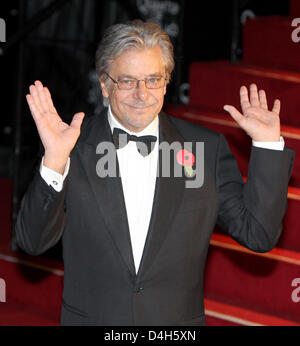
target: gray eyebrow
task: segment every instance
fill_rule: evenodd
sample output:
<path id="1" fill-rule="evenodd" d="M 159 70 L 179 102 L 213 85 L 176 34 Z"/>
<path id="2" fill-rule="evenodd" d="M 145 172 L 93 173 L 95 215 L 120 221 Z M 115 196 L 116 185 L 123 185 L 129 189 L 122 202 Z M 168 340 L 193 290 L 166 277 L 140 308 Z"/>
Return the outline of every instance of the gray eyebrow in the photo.
<path id="1" fill-rule="evenodd" d="M 131 75 L 125 74 L 121 74 L 118 78 L 118 79 L 123 78 L 135 79 L 137 80 L 139 79 Z M 155 73 L 148 75 L 145 77 L 143 78 L 158 77 L 163 77 L 161 73 L 157 72 L 158 73 Z"/>

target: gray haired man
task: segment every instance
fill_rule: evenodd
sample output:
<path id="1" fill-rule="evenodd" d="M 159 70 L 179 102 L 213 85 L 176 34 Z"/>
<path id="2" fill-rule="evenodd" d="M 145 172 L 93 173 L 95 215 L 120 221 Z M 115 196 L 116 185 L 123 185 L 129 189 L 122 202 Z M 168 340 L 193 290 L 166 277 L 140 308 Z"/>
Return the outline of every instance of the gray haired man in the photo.
<path id="1" fill-rule="evenodd" d="M 249 164 L 248 181 L 244 182 L 223 135 L 200 126 L 171 117 L 161 112 L 167 87 L 174 65 L 172 43 L 157 24 L 134 21 L 109 27 L 96 53 L 96 67 L 106 107 L 102 113 L 85 119 L 82 113 L 75 114 L 70 125 L 63 122 L 54 107 L 49 90 L 38 81 L 31 85 L 27 100 L 45 150 L 40 167 L 23 199 L 16 226 L 18 244 L 27 252 L 34 255 L 42 253 L 62 239 L 65 274 L 61 316 L 61 325 L 205 325 L 203 286 L 205 263 L 211 235 L 216 224 L 220 225 L 227 233 L 244 246 L 259 252 L 269 251 L 274 247 L 281 233 L 282 221 L 286 208 L 287 187 L 292 167 L 294 152 L 285 146 L 280 133 L 280 100 L 275 100 L 272 110 L 268 109 L 265 92 L 252 83 L 249 96 L 247 87 L 241 86 L 240 93 L 242 114 L 233 105 L 224 107 L 253 140 L 252 152 Z M 190 177 L 186 175 L 177 176 L 171 168 L 169 177 L 156 173 L 163 164 L 160 143 L 187 143 L 204 143 L 204 181 L 200 188 L 187 188 L 185 183 Z M 103 142 L 112 143 L 119 174 L 114 177 L 97 175 L 96 165 L 105 153 L 97 153 L 97 146 Z M 169 164 L 183 168 L 189 161 L 191 170 L 198 161 L 194 159 L 197 153 L 193 149 L 187 153 L 181 150 L 174 155 Z M 151 150 L 144 156 L 139 152 L 137 142 L 151 142 Z M 116 135 L 124 134 L 128 140 L 122 146 Z"/>

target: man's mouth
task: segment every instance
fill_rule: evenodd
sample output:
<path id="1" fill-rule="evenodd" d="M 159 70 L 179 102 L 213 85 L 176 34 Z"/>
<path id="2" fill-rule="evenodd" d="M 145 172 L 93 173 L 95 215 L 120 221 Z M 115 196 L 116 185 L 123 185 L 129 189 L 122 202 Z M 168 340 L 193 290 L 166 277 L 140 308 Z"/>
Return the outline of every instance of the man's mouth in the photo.
<path id="1" fill-rule="evenodd" d="M 140 110 L 144 109 L 149 108 L 153 106 L 153 104 L 126 104 L 127 106 L 137 109 L 142 109 Z"/>

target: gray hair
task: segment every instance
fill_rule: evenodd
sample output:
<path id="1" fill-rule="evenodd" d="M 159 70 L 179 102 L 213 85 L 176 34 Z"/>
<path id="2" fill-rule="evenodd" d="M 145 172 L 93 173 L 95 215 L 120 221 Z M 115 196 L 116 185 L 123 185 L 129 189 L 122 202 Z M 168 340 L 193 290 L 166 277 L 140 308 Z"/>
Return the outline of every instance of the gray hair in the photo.
<path id="1" fill-rule="evenodd" d="M 167 81 L 169 81 L 175 64 L 174 59 L 173 46 L 167 33 L 164 32 L 158 24 L 150 22 L 144 22 L 140 20 L 136 20 L 123 24 L 116 24 L 109 27 L 105 32 L 96 52 L 96 71 L 99 78 L 104 82 L 108 81 L 106 73 L 109 73 L 112 62 L 126 50 L 134 49 L 153 48 L 157 45 L 159 45 L 163 54 L 163 58 Z M 108 100 L 104 98 L 103 102 L 104 106 L 108 106 Z"/>

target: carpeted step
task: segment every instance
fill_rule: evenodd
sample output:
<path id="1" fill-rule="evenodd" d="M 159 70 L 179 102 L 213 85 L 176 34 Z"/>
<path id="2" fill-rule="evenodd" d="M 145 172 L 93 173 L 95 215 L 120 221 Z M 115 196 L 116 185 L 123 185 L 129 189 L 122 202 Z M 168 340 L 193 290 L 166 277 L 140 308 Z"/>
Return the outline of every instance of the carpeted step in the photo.
<path id="1" fill-rule="evenodd" d="M 248 19 L 243 27 L 243 54 L 242 63 L 249 64 L 270 68 L 300 72 L 300 52 L 299 43 L 294 42 L 292 39 L 292 33 L 295 28 L 291 26 L 292 19 L 287 17 L 273 16 L 266 17 L 259 17 Z"/>
<path id="2" fill-rule="evenodd" d="M 242 324 L 233 322 L 236 320 L 232 319 L 228 320 L 225 318 L 228 316 L 225 316 L 220 313 L 216 312 L 216 313 L 211 316 L 211 315 L 206 314 L 206 325 L 209 326 L 241 326 Z M 209 312 L 210 314 L 210 311 Z"/>
<path id="3" fill-rule="evenodd" d="M 63 276 L 62 263 L 49 265 L 50 261 L 41 257 L 35 257 L 17 254 L 14 255 L 0 252 L 0 268 L 1 278 L 5 281 L 6 287 L 6 302 L 2 303 L 9 311 L 13 311 L 16 305 L 26 305 L 33 313 L 40 311 L 41 315 L 45 317 L 45 320 L 52 321 L 59 321 L 60 311 L 62 298 Z"/>
<path id="4" fill-rule="evenodd" d="M 16 302 L 11 299 L 5 303 L 1 303 L 0 307 L 1 311 L 0 316 L 0 326 L 57 326 L 60 324 L 60 320 L 59 316 L 53 316 L 53 314 L 49 314 L 47 310 L 43 310 L 33 307 L 29 304 L 25 303 Z"/>
<path id="5" fill-rule="evenodd" d="M 4 280 L 6 285 L 6 302 L 0 302 L 0 325 L 58 325 L 60 318 L 60 310 L 62 290 L 63 270 L 63 264 L 58 261 L 50 260 L 41 256 L 34 257 L 23 253 L 15 253 L 10 250 L 11 226 L 12 181 L 10 179 L 0 178 L 0 185 L 1 189 L 0 200 L 1 211 L 0 228 L 0 278 Z"/>
<path id="6" fill-rule="evenodd" d="M 298 0 L 290 0 L 290 17 L 295 18 L 300 18 L 300 1 Z"/>
<path id="7" fill-rule="evenodd" d="M 248 86 L 252 83 L 256 83 L 259 89 L 264 89 L 267 95 L 269 107 L 272 107 L 274 100 L 278 97 L 281 101 L 281 120 L 283 124 L 291 126 L 300 126 L 300 73 L 264 68 L 248 65 L 240 65 L 242 64 L 233 65 L 226 61 L 219 61 L 215 62 L 196 62 L 191 64 L 190 71 L 190 106 L 201 106 L 211 110 L 219 112 L 223 110 L 223 106 L 227 104 L 233 105 L 240 110 L 240 101 L 239 90 L 242 85 Z"/>
<path id="8" fill-rule="evenodd" d="M 245 309 L 291 321 L 300 325 L 299 305 L 292 300 L 292 294 L 295 289 L 292 285 L 292 281 L 299 276 L 300 264 L 300 256 L 298 252 L 288 256 L 286 250 L 284 255 L 280 261 L 280 256 L 275 257 L 265 254 L 257 254 L 241 246 L 229 237 L 217 242 L 215 241 L 220 239 L 220 235 L 214 235 L 211 242 L 205 275 L 205 297 L 212 300 L 222 302 Z"/>
<path id="9" fill-rule="evenodd" d="M 280 318 L 270 315 L 259 313 L 255 311 L 228 304 L 228 302 L 222 302 L 205 298 L 205 310 L 207 325 L 218 326 L 218 325 L 222 326 L 226 325 L 233 326 L 291 326 L 300 325 L 300 323 Z"/>

